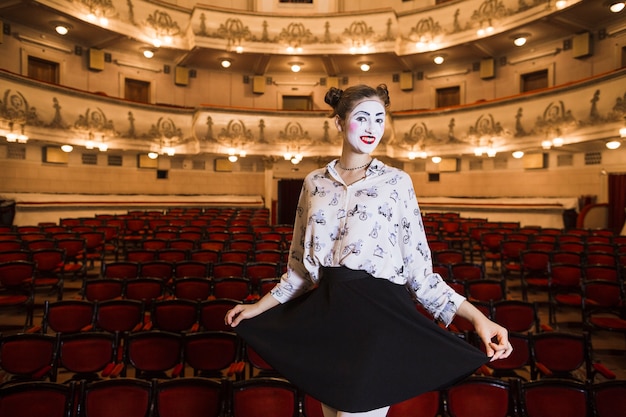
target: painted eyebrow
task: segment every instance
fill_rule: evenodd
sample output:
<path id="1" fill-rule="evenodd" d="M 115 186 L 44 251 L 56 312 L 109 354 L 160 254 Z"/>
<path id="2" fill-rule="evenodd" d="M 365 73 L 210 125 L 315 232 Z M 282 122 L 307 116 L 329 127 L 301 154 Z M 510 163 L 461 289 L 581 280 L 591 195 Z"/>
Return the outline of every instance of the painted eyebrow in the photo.
<path id="1" fill-rule="evenodd" d="M 354 114 L 356 115 L 361 114 L 361 113 L 369 116 L 370 114 L 371 113 L 361 110 Z M 380 112 L 375 115 L 378 116 L 384 115 L 384 112 Z"/>

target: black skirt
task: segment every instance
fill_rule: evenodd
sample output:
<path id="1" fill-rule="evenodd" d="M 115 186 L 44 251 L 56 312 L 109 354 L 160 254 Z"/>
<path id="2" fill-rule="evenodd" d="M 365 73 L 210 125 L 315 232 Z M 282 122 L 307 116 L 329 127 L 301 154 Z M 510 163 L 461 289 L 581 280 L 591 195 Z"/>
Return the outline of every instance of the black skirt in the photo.
<path id="1" fill-rule="evenodd" d="M 244 320 L 234 329 L 249 345 L 283 376 L 306 393 L 335 409 L 348 412 L 362 412 L 394 404 L 428 391 L 444 388 L 468 376 L 488 360 L 485 354 L 454 334 L 440 327 L 419 313 L 406 287 L 381 279 L 375 278 L 363 271 L 356 271 L 341 267 L 323 268 L 319 287 L 295 299 L 275 307 L 251 319 Z"/>

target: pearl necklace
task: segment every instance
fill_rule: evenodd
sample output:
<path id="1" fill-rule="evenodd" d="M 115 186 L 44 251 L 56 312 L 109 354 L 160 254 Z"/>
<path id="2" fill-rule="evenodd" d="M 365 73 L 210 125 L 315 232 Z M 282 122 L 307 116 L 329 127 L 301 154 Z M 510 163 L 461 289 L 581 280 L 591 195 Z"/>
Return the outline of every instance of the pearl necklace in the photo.
<path id="1" fill-rule="evenodd" d="M 337 164 L 339 167 L 341 169 L 345 171 L 353 171 L 365 168 L 371 164 L 372 160 L 369 161 L 369 162 L 361 166 L 356 167 L 352 168 L 344 168 L 338 160 Z"/>

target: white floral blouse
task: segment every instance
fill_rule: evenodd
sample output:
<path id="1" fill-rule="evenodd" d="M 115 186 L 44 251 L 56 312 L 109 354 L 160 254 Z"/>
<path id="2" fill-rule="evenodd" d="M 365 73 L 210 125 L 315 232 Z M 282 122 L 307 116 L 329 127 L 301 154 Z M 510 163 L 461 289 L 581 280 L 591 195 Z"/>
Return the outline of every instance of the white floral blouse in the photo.
<path id="1" fill-rule="evenodd" d="M 334 168 L 338 160 L 333 160 L 325 167 L 309 173 L 305 179 L 298 203 L 287 270 L 271 293 L 281 304 L 314 288 L 320 279 L 319 270 L 321 266 L 343 266 L 356 270 L 364 270 L 373 276 L 406 286 L 413 292 L 417 300 L 437 319 L 447 325 L 451 322 L 458 308 L 465 298 L 449 287 L 437 273 L 433 273 L 431 255 L 412 181 L 405 172 L 374 159 L 367 169 L 365 178 L 347 186 Z"/>

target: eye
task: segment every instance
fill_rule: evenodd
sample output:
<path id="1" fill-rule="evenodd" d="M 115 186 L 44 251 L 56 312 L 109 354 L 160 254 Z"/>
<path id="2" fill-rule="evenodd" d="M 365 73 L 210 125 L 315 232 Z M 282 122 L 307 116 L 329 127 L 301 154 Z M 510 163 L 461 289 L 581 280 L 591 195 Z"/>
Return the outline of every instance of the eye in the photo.
<path id="1" fill-rule="evenodd" d="M 361 122 L 365 122 L 366 120 L 367 119 L 363 116 L 357 116 L 356 119 L 356 121 Z"/>
<path id="2" fill-rule="evenodd" d="M 376 119 L 376 122 L 380 124 L 384 123 L 384 119 Z"/>

